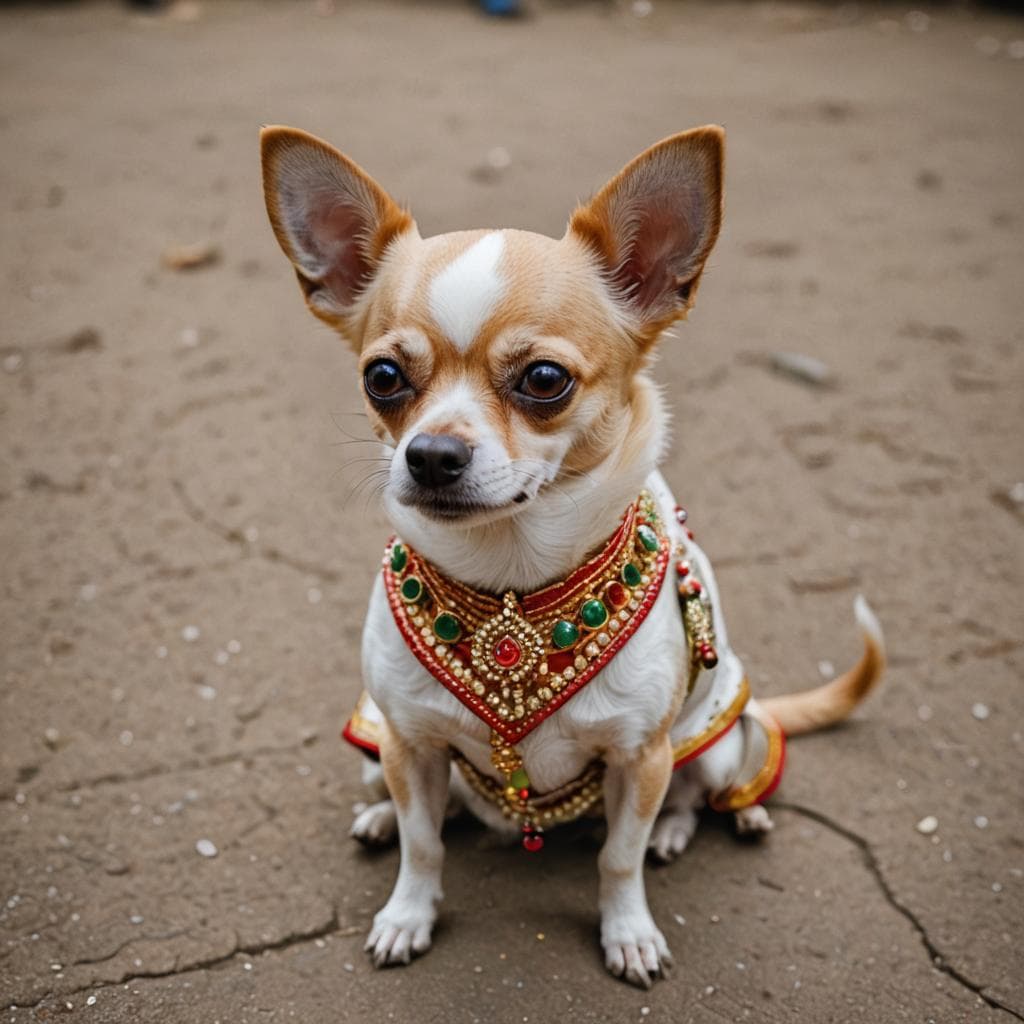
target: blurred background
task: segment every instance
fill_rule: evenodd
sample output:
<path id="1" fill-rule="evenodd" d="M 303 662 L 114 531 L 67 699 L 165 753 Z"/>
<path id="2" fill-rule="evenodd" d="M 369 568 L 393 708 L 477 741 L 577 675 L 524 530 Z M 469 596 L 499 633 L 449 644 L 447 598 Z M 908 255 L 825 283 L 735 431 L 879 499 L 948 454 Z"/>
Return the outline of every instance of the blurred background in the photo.
<path id="1" fill-rule="evenodd" d="M 10 1021 L 551 1021 L 1006 1021 L 1023 1018 L 1021 721 L 1022 317 L 1024 22 L 1011 6 L 665 0 L 480 3 L 182 0 L 166 4 L 64 3 L 0 5 L 0 437 L 0 617 L 0 999 Z M 463 227 L 514 226 L 560 236 L 571 210 L 642 149 L 672 132 L 715 121 L 727 128 L 726 220 L 691 319 L 664 342 L 656 371 L 674 411 L 675 441 L 664 469 L 717 568 L 731 630 L 758 693 L 816 685 L 857 656 L 851 599 L 864 591 L 888 630 L 891 664 L 885 690 L 846 727 L 793 743 L 772 839 L 758 849 L 740 845 L 712 815 L 679 864 L 648 873 L 652 906 L 680 968 L 646 994 L 607 979 L 597 945 L 595 838 L 586 830 L 553 836 L 540 859 L 494 849 L 471 823 L 449 829 L 448 895 L 432 953 L 404 971 L 372 972 L 361 939 L 390 888 L 398 855 L 357 850 L 346 833 L 361 792 L 358 757 L 336 738 L 358 694 L 362 612 L 388 529 L 368 491 L 371 462 L 351 353 L 308 313 L 265 219 L 256 142 L 261 123 L 289 123 L 330 140 L 412 208 L 424 236 Z"/>

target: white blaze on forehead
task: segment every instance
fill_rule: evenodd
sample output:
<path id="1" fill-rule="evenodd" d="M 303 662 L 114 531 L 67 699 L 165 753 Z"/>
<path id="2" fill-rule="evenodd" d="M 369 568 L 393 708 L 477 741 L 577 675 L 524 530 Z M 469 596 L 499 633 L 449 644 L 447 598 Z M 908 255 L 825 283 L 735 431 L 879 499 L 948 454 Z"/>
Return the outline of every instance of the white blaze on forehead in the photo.
<path id="1" fill-rule="evenodd" d="M 466 351 L 485 324 L 493 314 L 505 291 L 505 281 L 498 268 L 504 249 L 504 236 L 499 232 L 491 232 L 474 243 L 461 254 L 434 279 L 430 287 L 430 309 L 433 319 L 449 340 L 462 352 Z"/>

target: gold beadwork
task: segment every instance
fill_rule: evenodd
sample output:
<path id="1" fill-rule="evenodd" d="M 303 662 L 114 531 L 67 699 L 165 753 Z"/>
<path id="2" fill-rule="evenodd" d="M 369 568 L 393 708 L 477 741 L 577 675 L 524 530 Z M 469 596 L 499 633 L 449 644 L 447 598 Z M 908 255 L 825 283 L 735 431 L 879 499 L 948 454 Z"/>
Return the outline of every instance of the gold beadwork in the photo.
<path id="1" fill-rule="evenodd" d="M 392 592 L 400 596 L 391 605 L 400 626 L 414 627 L 420 649 L 445 677 L 445 685 L 477 713 L 485 712 L 492 727 L 500 722 L 509 735 L 524 735 L 566 699 L 568 685 L 571 693 L 594 674 L 596 664 L 637 627 L 634 620 L 645 613 L 657 591 L 651 580 L 660 581 L 669 552 L 653 498 L 645 491 L 623 516 L 624 523 L 607 549 L 568 579 L 521 600 L 510 590 L 500 600 L 446 577 L 404 544 L 394 540 L 385 557 L 384 572 Z M 588 629 L 579 616 L 582 606 L 599 598 L 606 600 L 607 620 L 595 629 Z M 460 624 L 461 636 L 447 643 L 439 640 L 433 626 L 442 610 Z M 554 629 L 559 623 L 576 627 L 577 638 L 563 647 L 554 643 Z M 659 547 L 652 552 L 640 541 L 640 529 L 659 538 Z M 403 597 L 403 585 L 414 577 L 420 586 L 415 599 Z M 404 554 L 396 571 L 392 557 L 397 549 Z M 635 578 L 638 585 L 628 586 L 623 577 Z M 636 576 L 623 571 L 630 565 Z"/>

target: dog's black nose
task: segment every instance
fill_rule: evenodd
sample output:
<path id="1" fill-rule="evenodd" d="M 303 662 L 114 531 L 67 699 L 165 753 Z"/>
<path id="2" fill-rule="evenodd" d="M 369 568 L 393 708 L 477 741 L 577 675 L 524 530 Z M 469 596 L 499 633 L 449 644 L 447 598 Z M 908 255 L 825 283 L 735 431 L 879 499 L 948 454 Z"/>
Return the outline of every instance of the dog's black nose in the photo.
<path id="1" fill-rule="evenodd" d="M 472 450 L 463 440 L 451 435 L 434 435 L 422 433 L 414 437 L 406 448 L 406 460 L 409 471 L 414 480 L 425 487 L 436 488 L 451 484 L 460 477 L 472 459 Z"/>

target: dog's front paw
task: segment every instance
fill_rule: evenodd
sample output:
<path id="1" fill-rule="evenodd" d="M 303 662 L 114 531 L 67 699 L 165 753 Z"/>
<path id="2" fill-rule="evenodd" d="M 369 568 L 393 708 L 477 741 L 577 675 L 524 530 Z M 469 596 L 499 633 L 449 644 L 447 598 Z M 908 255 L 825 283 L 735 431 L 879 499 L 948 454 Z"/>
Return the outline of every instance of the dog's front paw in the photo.
<path id="1" fill-rule="evenodd" d="M 639 987 L 650 989 L 654 979 L 660 975 L 665 977 L 674 963 L 665 939 L 648 914 L 645 918 L 638 917 L 620 918 L 602 923 L 602 944 L 605 954 L 606 967 L 613 975 Z"/>
<path id="2" fill-rule="evenodd" d="M 368 806 L 358 813 L 350 829 L 350 835 L 367 846 L 377 846 L 389 844 L 394 840 L 397 830 L 397 819 L 393 802 L 389 799 Z"/>
<path id="3" fill-rule="evenodd" d="M 735 820 L 738 836 L 750 838 L 760 838 L 774 829 L 774 823 L 765 808 L 759 803 L 735 812 Z"/>
<path id="4" fill-rule="evenodd" d="M 395 908 L 393 899 L 376 915 L 364 949 L 370 953 L 375 967 L 410 963 L 413 955 L 422 954 L 430 948 L 434 914 L 432 908 L 426 909 L 410 906 Z"/>

